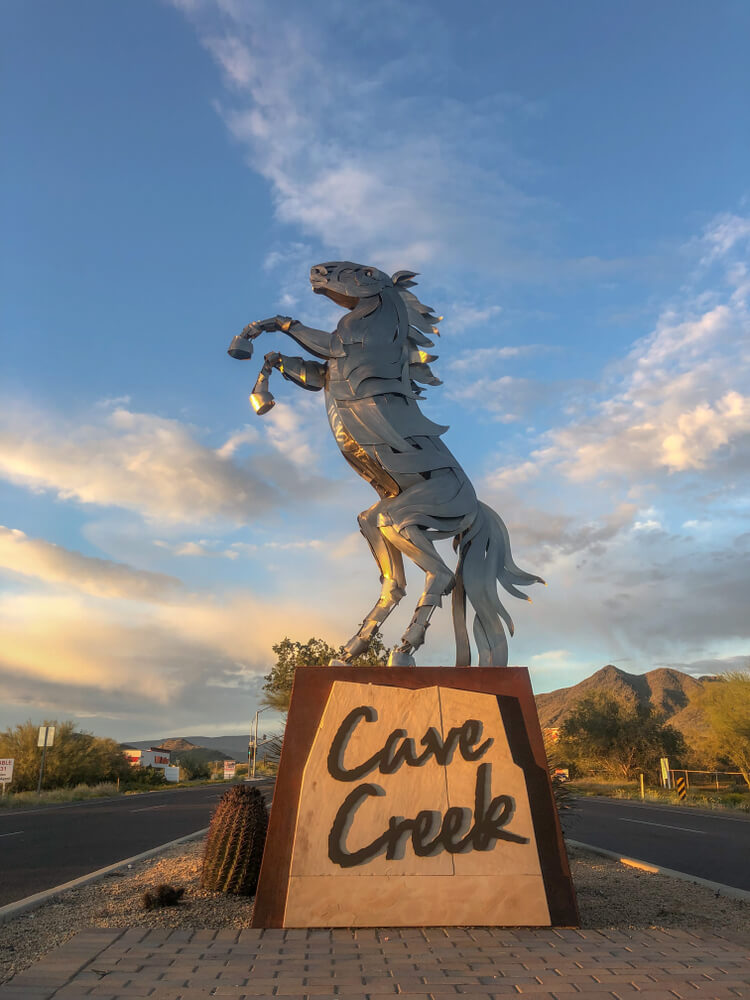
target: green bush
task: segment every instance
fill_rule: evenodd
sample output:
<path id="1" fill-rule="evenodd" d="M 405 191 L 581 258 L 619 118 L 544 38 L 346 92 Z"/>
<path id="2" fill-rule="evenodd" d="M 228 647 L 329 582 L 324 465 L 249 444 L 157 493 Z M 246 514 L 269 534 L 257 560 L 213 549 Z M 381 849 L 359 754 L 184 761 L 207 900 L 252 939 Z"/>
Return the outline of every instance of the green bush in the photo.
<path id="1" fill-rule="evenodd" d="M 190 751 L 180 756 L 179 760 L 179 764 L 181 771 L 180 777 L 188 780 L 207 779 L 211 779 L 211 763 L 200 754 L 192 751 Z"/>
<path id="2" fill-rule="evenodd" d="M 145 767 L 141 766 L 133 767 L 129 767 L 129 773 L 123 786 L 128 790 L 134 790 L 165 786 L 167 782 L 163 769 L 154 767 L 150 765 Z"/>
<path id="3" fill-rule="evenodd" d="M 44 725 L 53 725 L 56 729 L 53 746 L 46 750 L 43 789 L 72 788 L 81 784 L 92 785 L 101 782 L 111 782 L 126 778 L 129 766 L 116 742 L 110 739 L 98 738 L 89 733 L 78 730 L 72 721 L 45 720 Z M 15 762 L 13 782 L 11 788 L 13 792 L 35 791 L 37 787 L 42 751 L 37 745 L 38 725 L 30 720 L 0 732 L 0 757 L 13 758 Z"/>
<path id="4" fill-rule="evenodd" d="M 265 802 L 258 789 L 243 784 L 230 787 L 221 798 L 212 817 L 205 844 L 201 882 L 201 887 L 212 891 L 251 896 L 256 892 L 267 832 L 268 816 Z"/>

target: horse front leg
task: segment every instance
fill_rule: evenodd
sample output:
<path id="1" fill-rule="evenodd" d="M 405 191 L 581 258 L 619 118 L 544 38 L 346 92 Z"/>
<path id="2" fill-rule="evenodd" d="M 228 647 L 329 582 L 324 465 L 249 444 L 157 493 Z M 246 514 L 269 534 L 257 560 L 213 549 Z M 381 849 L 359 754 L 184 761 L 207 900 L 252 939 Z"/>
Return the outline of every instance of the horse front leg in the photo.
<path id="1" fill-rule="evenodd" d="M 332 333 L 307 326 L 299 321 L 287 316 L 278 315 L 266 319 L 252 322 L 245 327 L 240 336 L 246 339 L 253 340 L 263 332 L 283 332 L 292 338 L 303 348 L 322 360 L 328 360 L 331 356 Z"/>
<path id="2" fill-rule="evenodd" d="M 366 616 L 355 635 L 348 641 L 344 648 L 344 663 L 350 662 L 366 651 L 373 636 L 405 595 L 406 581 L 401 553 L 385 539 L 377 523 L 378 514 L 382 509 L 382 500 L 358 516 L 359 529 L 367 541 L 380 570 L 381 592 L 379 600 Z"/>

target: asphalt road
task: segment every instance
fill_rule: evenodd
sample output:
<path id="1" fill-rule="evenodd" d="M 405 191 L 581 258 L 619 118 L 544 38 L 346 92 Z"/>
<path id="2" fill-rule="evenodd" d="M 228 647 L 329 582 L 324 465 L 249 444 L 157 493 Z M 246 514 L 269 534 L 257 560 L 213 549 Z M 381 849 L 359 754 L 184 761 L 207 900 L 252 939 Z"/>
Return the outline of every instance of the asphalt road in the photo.
<path id="1" fill-rule="evenodd" d="M 208 826 L 212 809 L 227 786 L 205 786 L 194 789 L 180 789 L 24 811 L 0 811 L 0 906 L 66 882 Z M 563 816 L 567 836 L 576 840 L 727 885 L 750 891 L 750 819 L 735 814 L 588 797 L 575 799 L 575 813 Z M 260 785 L 270 799 L 273 783 L 270 779 Z"/>
<path id="2" fill-rule="evenodd" d="M 579 797 L 574 800 L 574 813 L 565 815 L 563 823 L 566 835 L 572 839 L 665 867 L 744 890 L 750 890 L 750 818 L 727 811 L 710 811 L 601 798 Z"/>
<path id="3" fill-rule="evenodd" d="M 180 789 L 55 806 L 31 810 L 0 810 L 0 905 L 4 905 L 71 880 L 191 833 L 208 826 L 212 811 L 227 786 L 223 785 Z M 274 781 L 268 780 L 258 785 L 269 798 Z"/>

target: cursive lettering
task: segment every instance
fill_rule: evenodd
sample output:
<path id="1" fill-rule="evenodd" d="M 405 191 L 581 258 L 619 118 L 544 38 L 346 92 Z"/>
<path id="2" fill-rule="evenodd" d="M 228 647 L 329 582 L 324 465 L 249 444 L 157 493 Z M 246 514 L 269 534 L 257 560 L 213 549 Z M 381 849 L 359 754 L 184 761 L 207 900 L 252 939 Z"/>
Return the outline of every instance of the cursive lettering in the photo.
<path id="1" fill-rule="evenodd" d="M 461 807 L 450 807 L 441 819 L 439 811 L 421 810 L 413 820 L 390 816 L 387 829 L 365 846 L 351 851 L 346 844 L 357 810 L 370 798 L 385 795 L 384 789 L 372 783 L 364 783 L 350 793 L 344 800 L 337 813 L 328 838 L 328 856 L 331 861 L 343 868 L 351 868 L 372 860 L 385 850 L 386 860 L 398 859 L 403 856 L 404 841 L 411 837 L 412 848 L 417 857 L 427 857 L 435 855 L 442 849 L 451 854 L 460 853 L 467 850 L 490 851 L 499 839 L 520 844 L 529 842 L 527 838 L 505 829 L 514 814 L 514 800 L 508 795 L 491 796 L 491 763 L 480 764 L 477 770 L 473 810 Z"/>
<path id="2" fill-rule="evenodd" d="M 430 727 L 420 740 L 423 750 L 418 752 L 413 738 L 407 737 L 406 730 L 398 728 L 391 731 L 382 747 L 366 760 L 352 767 L 345 767 L 343 760 L 344 753 L 353 734 L 360 722 L 373 723 L 378 718 L 376 709 L 369 706 L 361 706 L 350 711 L 340 725 L 331 744 L 327 760 L 328 773 L 336 780 L 351 782 L 359 780 L 376 770 L 383 774 L 393 774 L 404 764 L 411 767 L 420 767 L 433 757 L 440 766 L 451 764 L 456 747 L 465 761 L 474 761 L 482 758 L 494 741 L 491 737 L 480 743 L 483 727 L 481 720 L 467 719 L 461 725 L 450 728 L 444 741 L 435 727 Z"/>

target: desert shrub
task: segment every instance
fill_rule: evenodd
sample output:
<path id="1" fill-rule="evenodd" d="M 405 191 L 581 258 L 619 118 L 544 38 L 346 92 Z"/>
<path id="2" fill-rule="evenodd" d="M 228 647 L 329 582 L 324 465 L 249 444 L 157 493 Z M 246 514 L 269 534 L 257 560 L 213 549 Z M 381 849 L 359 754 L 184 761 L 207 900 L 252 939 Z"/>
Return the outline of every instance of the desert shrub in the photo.
<path id="1" fill-rule="evenodd" d="M 129 771 L 125 784 L 125 788 L 129 790 L 147 789 L 148 788 L 165 786 L 167 782 L 163 769 L 157 768 L 150 765 L 143 767 L 144 766 L 129 767 Z"/>
<path id="2" fill-rule="evenodd" d="M 192 751 L 180 755 L 178 762 L 181 770 L 181 778 L 184 776 L 187 780 L 208 779 L 211 777 L 211 763 L 200 754 Z"/>
<path id="3" fill-rule="evenodd" d="M 205 889 L 238 895 L 253 895 L 256 891 L 267 833 L 268 819 L 266 804 L 258 789 L 242 784 L 230 787 L 221 798 L 212 817 L 205 844 L 201 885 Z"/>
<path id="4" fill-rule="evenodd" d="M 127 775 L 129 766 L 116 742 L 110 739 L 96 737 L 87 732 L 79 731 L 73 721 L 46 720 L 44 724 L 56 726 L 54 744 L 46 751 L 43 789 L 71 788 L 81 784 L 91 785 L 101 782 L 112 782 Z M 12 790 L 16 792 L 36 791 L 42 751 L 37 745 L 38 725 L 30 720 L 0 732 L 0 757 L 14 758 L 15 762 Z"/>
<path id="5" fill-rule="evenodd" d="M 657 768 L 660 757 L 679 758 L 685 751 L 685 743 L 681 734 L 666 722 L 664 717 L 648 705 L 632 704 L 604 693 L 599 692 L 587 696 L 578 702 L 561 726 L 560 737 L 556 749 L 561 759 L 578 768 L 578 774 L 599 771 L 611 777 L 627 780 L 634 779 L 640 770 L 647 771 Z"/>

